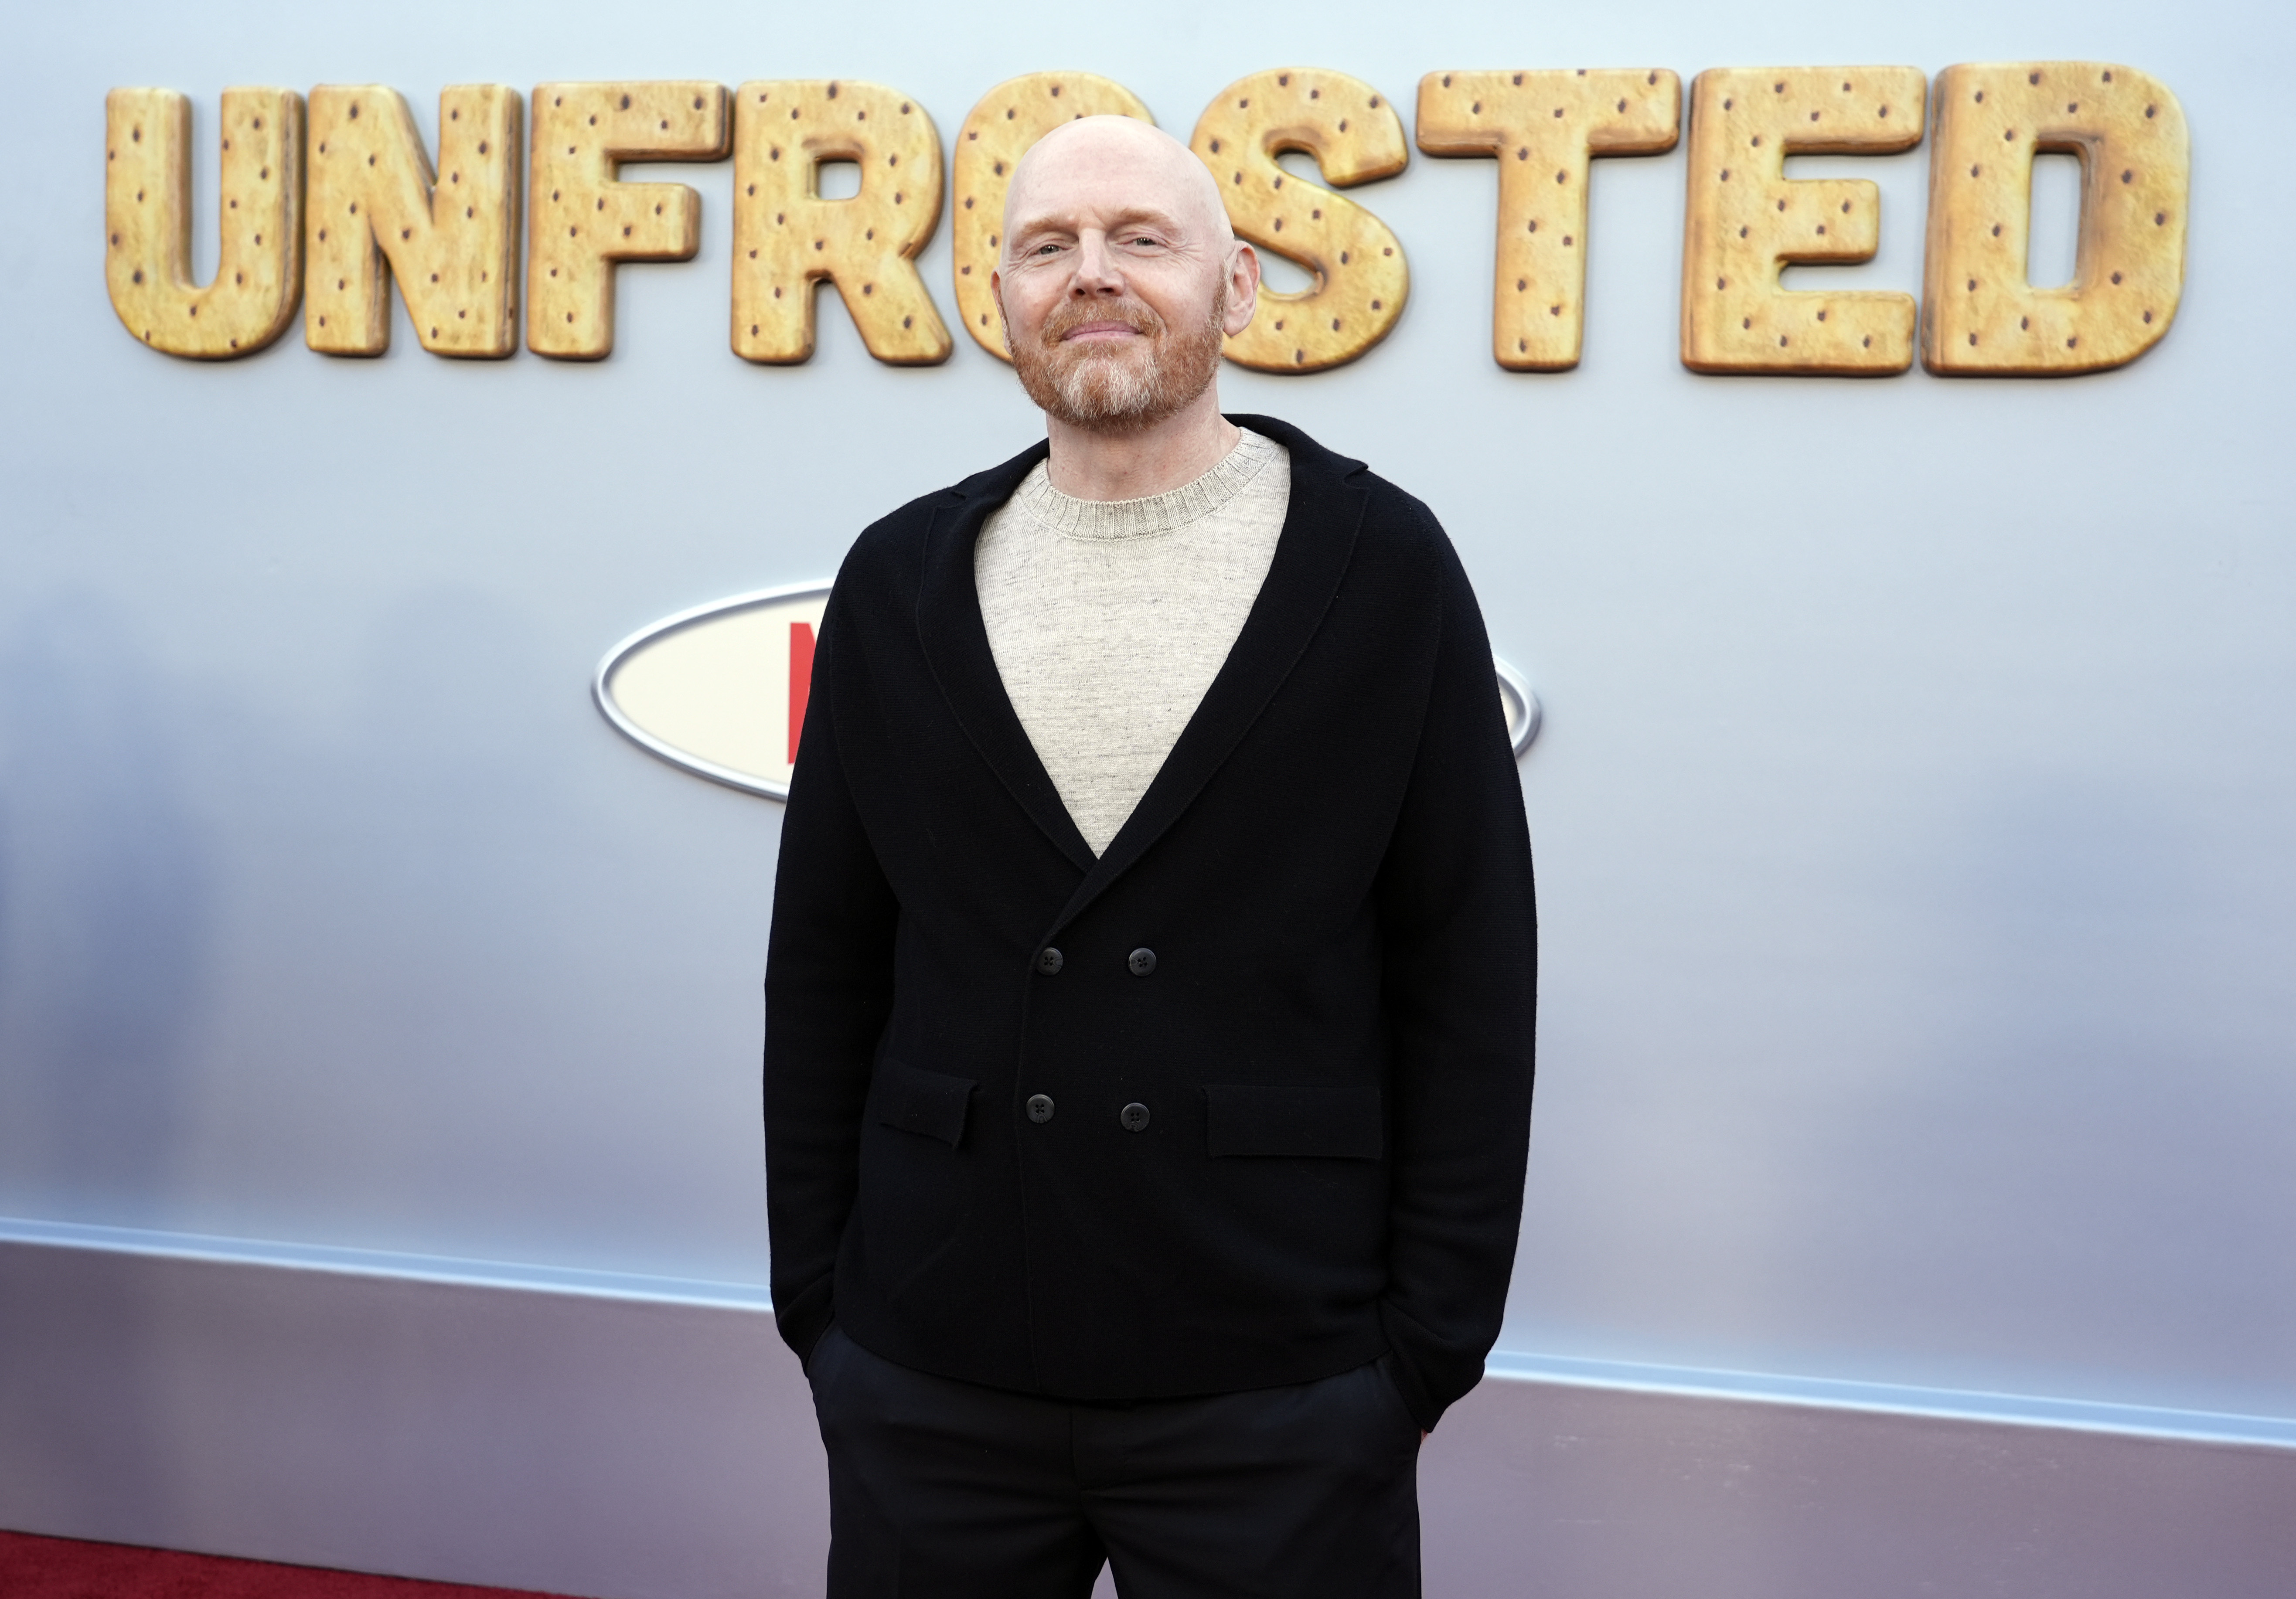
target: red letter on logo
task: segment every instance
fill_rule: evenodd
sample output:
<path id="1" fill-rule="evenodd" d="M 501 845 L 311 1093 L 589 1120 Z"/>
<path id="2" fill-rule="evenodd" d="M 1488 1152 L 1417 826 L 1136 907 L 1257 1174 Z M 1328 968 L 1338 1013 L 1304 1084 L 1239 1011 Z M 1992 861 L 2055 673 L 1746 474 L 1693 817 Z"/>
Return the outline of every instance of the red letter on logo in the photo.
<path id="1" fill-rule="evenodd" d="M 795 622 L 790 624 L 787 755 L 792 765 L 797 758 L 803 724 L 808 706 L 815 647 L 815 631 L 811 623 Z"/>

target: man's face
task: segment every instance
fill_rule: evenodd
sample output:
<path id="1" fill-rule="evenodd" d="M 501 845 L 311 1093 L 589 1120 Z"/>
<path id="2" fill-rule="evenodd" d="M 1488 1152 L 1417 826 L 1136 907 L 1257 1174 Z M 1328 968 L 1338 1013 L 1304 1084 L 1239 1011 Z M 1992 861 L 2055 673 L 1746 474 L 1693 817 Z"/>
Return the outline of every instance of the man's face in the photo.
<path id="1" fill-rule="evenodd" d="M 992 283 L 997 292 L 1017 375 L 1033 401 L 1060 421 L 1094 431 L 1131 432 L 1154 426 L 1203 394 L 1216 376 L 1223 338 L 1248 324 L 1256 300 L 1257 258 L 1228 232 L 1211 177 L 1183 146 L 1142 124 L 1097 118 L 1058 131 L 1032 152 L 1015 177 L 1007 207 L 1004 258 Z"/>

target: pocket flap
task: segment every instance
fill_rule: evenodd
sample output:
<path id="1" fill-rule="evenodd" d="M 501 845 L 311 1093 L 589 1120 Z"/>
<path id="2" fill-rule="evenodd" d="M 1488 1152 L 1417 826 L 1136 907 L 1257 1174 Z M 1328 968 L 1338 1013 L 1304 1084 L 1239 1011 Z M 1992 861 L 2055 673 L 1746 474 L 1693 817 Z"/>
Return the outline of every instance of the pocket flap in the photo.
<path id="1" fill-rule="evenodd" d="M 1311 1157 L 1379 1160 L 1383 1152 L 1383 1121 L 1381 1093 L 1376 1086 L 1300 1086 L 1207 1085 L 1209 1153 L 1212 1156 Z"/>
<path id="2" fill-rule="evenodd" d="M 888 1058 L 878 1068 L 872 1088 L 879 1124 L 941 1140 L 954 1148 L 961 1144 L 974 1081 L 913 1067 Z"/>

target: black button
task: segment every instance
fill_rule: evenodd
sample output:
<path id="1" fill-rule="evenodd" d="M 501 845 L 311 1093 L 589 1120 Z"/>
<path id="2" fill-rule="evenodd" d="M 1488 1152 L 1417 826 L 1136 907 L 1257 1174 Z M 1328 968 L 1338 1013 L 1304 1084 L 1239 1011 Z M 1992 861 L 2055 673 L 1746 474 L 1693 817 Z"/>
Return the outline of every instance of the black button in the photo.
<path id="1" fill-rule="evenodd" d="M 1032 1121 L 1041 1124 L 1049 1121 L 1054 1114 L 1054 1103 L 1048 1095 L 1038 1094 L 1029 1097 L 1026 1103 L 1027 1114 Z"/>
<path id="2" fill-rule="evenodd" d="M 1153 951 L 1145 947 L 1134 949 L 1128 958 L 1128 967 L 1133 976 L 1144 978 L 1154 972 L 1157 963 L 1157 956 Z"/>
<path id="3" fill-rule="evenodd" d="M 1036 967 L 1039 973 L 1048 976 L 1057 974 L 1062 968 L 1064 963 L 1062 954 L 1057 947 L 1047 947 L 1040 951 L 1036 962 Z"/>
<path id="4" fill-rule="evenodd" d="M 1146 1105 L 1136 1102 L 1124 1106 L 1119 1113 L 1120 1123 L 1128 1132 L 1138 1133 L 1145 1129 L 1150 1123 L 1151 1112 Z"/>

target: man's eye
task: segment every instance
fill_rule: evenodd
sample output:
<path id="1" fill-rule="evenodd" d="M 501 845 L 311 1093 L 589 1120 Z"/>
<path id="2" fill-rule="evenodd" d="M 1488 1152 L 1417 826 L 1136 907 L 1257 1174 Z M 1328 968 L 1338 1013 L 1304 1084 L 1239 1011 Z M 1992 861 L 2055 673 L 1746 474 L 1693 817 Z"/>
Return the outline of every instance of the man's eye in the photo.
<path id="1" fill-rule="evenodd" d="M 1056 244 L 1048 242 L 1039 245 L 1035 253 L 1044 255 L 1057 252 L 1060 247 Z"/>

